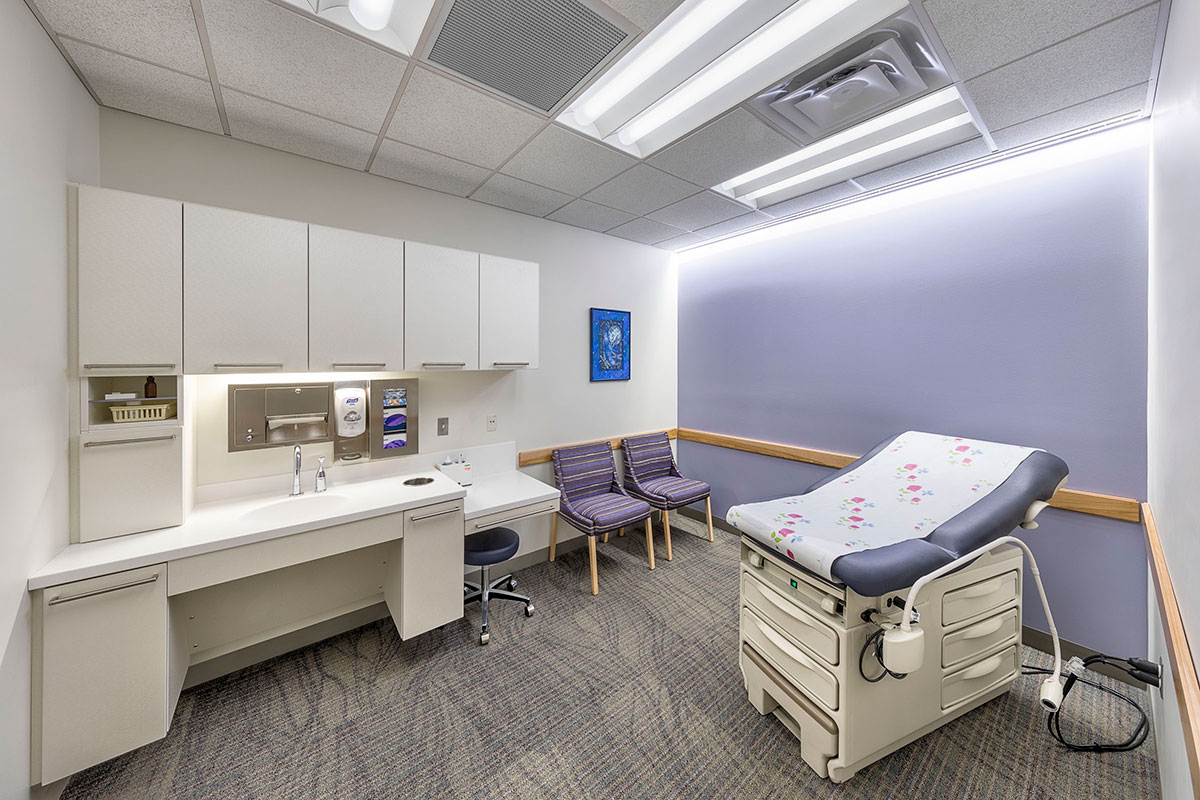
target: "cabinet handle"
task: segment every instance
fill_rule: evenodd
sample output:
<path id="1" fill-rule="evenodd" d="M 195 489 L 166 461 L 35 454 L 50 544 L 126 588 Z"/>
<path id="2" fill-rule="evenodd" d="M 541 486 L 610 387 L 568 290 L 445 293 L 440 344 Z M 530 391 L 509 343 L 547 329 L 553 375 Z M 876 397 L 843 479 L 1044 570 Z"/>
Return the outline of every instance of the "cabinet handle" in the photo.
<path id="1" fill-rule="evenodd" d="M 427 367 L 465 367 L 467 362 L 422 362 L 422 366 Z"/>
<path id="2" fill-rule="evenodd" d="M 156 582 L 160 574 L 156 573 L 149 577 L 120 584 L 108 587 L 91 590 L 68 596 L 55 596 L 48 601 L 47 605 L 52 606 L 108 593 L 151 583 Z"/>
<path id="3" fill-rule="evenodd" d="M 493 362 L 493 366 L 504 367 L 518 367 L 529 366 L 530 362 L 526 361 L 518 362 L 500 362 L 496 361 L 498 362 Z"/>
<path id="4" fill-rule="evenodd" d="M 409 522 L 416 522 L 455 513 L 463 510 L 459 507 L 449 509 L 417 517 L 410 518 Z"/>
<path id="5" fill-rule="evenodd" d="M 83 447 L 95 447 L 137 443 L 153 442 L 160 441 L 172 440 L 176 438 L 174 434 L 161 436 L 103 441 L 105 440 L 84 442 Z"/>
<path id="6" fill-rule="evenodd" d="M 817 671 L 817 663 L 788 642 L 781 636 L 756 619 L 755 624 L 760 631 L 776 648 L 799 664 L 813 671 Z"/>
<path id="7" fill-rule="evenodd" d="M 504 519 L 487 523 L 489 528 L 505 524 L 532 516 L 548 513 L 551 513 L 556 509 L 552 508 L 544 508 L 531 511 Z"/>
<path id="8" fill-rule="evenodd" d="M 167 364 L 83 364 L 83 369 L 165 369 L 172 370 L 177 366 L 173 363 Z"/>
<path id="9" fill-rule="evenodd" d="M 762 588 L 758 590 L 760 595 L 762 596 L 778 609 L 790 617 L 797 622 L 807 627 L 819 630 L 814 623 L 808 620 L 799 609 L 792 606 L 791 603 L 781 598 L 771 589 Z"/>
<path id="10" fill-rule="evenodd" d="M 348 362 L 339 362 L 330 364 L 333 369 L 364 369 L 371 368 L 382 369 L 386 367 L 386 362 L 366 362 L 362 363 Z"/>
<path id="11" fill-rule="evenodd" d="M 213 366 L 216 369 L 231 369 L 246 368 L 269 369 L 283 369 L 283 363 L 214 363 Z"/>

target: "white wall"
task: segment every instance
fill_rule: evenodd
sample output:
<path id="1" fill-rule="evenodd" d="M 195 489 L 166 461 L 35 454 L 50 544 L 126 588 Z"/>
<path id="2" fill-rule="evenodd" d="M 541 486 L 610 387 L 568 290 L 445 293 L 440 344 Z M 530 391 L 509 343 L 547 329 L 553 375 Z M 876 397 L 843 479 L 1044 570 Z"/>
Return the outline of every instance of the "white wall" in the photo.
<path id="1" fill-rule="evenodd" d="M 104 108 L 100 114 L 101 183 L 105 186 L 539 262 L 541 266 L 541 369 L 529 372 L 420 375 L 421 448 L 430 451 L 515 440 L 521 450 L 675 426 L 677 383 L 676 271 L 671 253 L 285 153 Z M 290 471 L 289 452 L 275 451 L 231 455 L 225 452 L 224 388 L 232 378 L 198 379 L 198 482 L 207 483 Z M 588 308 L 594 306 L 632 311 L 632 381 L 590 384 L 588 377 Z M 544 521 L 522 543 L 522 551 L 547 545 L 548 523 Z M 433 427 L 437 416 L 451 416 L 451 436 L 436 437 Z M 485 415 L 498 414 L 498 431 L 486 433 Z M 550 481 L 550 471 L 543 465 L 529 472 Z M 311 448 L 312 457 L 328 450 Z"/>
<path id="2" fill-rule="evenodd" d="M 0 402 L 10 413 L 0 471 L 0 706 L 0 799 L 29 797 L 30 610 L 25 578 L 68 542 L 67 263 L 66 181 L 96 181 L 99 172 L 97 107 L 23 2 L 0 3 L 0 73 L 8 77 L 0 84 L 0 240 L 3 244 L 3 289 L 0 300 Z"/>
<path id="3" fill-rule="evenodd" d="M 1148 492 L 1183 619 L 1193 645 L 1200 640 L 1200 583 L 1193 579 L 1200 568 L 1200 471 L 1200 381 L 1200 316 L 1196 310 L 1200 297 L 1200 225 L 1200 93 L 1200 2 L 1176 0 L 1171 8 L 1153 112 L 1150 217 L 1148 441 Z M 1182 754 L 1180 719 L 1175 703 L 1155 703 L 1161 753 Z M 1192 796 L 1186 758 L 1159 759 L 1164 798 Z M 1152 656 L 1161 656 L 1161 630 L 1151 626 Z"/>

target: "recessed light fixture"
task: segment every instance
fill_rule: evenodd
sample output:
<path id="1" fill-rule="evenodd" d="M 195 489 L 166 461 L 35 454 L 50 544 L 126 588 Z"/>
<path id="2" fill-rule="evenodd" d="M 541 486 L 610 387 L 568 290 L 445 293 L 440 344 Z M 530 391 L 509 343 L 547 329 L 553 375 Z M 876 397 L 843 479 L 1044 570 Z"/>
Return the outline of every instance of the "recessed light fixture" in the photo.
<path id="1" fill-rule="evenodd" d="M 394 0 L 349 0 L 349 9 L 355 20 L 366 29 L 372 31 L 379 31 L 388 25 L 394 5 Z"/>

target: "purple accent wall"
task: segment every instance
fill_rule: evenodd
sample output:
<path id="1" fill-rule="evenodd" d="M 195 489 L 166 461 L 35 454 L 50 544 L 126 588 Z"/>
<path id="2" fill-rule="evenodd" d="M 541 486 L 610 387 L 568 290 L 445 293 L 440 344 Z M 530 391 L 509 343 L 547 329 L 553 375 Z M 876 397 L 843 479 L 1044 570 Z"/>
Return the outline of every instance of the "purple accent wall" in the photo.
<path id="1" fill-rule="evenodd" d="M 682 259 L 679 275 L 679 426 L 861 455 L 889 434 L 915 429 L 1042 447 L 1064 458 L 1071 467 L 1070 487 L 1144 499 L 1146 483 L 1147 151 L 1141 138 L 1123 134 L 1133 144 L 1086 159 L 1067 158 L 1075 142 L 1037 153 L 942 180 L 944 190 L 906 189 L 920 204 L 896 204 L 902 193 L 860 204 L 848 220 L 831 211 L 781 237 L 740 247 L 696 252 Z M 1039 559 L 1060 633 L 1070 641 L 1121 655 L 1142 654 L 1146 640 L 1146 570 L 1140 525 L 1048 509 L 1039 530 L 1024 535 Z M 679 460 L 682 471 L 713 483 L 713 512 L 723 515 L 730 505 L 793 493 L 829 473 L 823 468 L 680 441 Z M 1027 625 L 1045 627 L 1031 582 L 1025 597 Z M 1023 158 L 1055 165 L 1011 180 Z M 863 214 L 874 202 L 880 213 Z"/>

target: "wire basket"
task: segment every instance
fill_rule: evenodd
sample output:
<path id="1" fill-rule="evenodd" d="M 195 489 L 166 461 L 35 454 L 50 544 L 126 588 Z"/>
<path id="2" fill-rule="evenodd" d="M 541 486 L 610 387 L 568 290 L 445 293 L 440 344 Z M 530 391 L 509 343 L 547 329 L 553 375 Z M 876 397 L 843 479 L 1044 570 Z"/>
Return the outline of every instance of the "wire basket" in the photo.
<path id="1" fill-rule="evenodd" d="M 176 412 L 176 402 L 167 402 L 165 403 L 158 403 L 110 407 L 114 423 L 133 422 L 162 421 L 174 417 Z"/>

